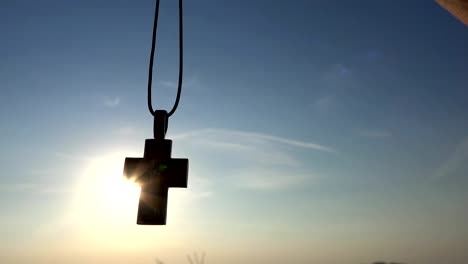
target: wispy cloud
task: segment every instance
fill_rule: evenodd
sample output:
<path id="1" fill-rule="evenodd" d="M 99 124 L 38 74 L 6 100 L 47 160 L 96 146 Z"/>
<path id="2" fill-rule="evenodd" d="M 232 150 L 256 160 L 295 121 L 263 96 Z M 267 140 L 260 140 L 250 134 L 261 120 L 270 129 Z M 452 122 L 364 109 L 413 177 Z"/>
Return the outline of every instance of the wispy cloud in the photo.
<path id="1" fill-rule="evenodd" d="M 0 193 L 6 193 L 10 192 L 17 193 L 23 192 L 35 195 L 48 194 L 65 194 L 71 192 L 72 188 L 65 186 L 60 186 L 52 184 L 36 183 L 2 183 L 0 186 Z"/>
<path id="2" fill-rule="evenodd" d="M 124 136 L 136 136 L 143 135 L 142 131 L 133 126 L 123 126 L 113 130 L 113 133 L 117 135 Z"/>
<path id="3" fill-rule="evenodd" d="M 209 198 L 213 196 L 214 196 L 214 191 L 211 190 L 211 182 L 208 178 L 204 177 L 200 177 L 200 176 L 196 174 L 194 175 L 190 175 L 190 186 L 191 184 L 190 190 L 186 190 L 189 192 L 184 192 L 186 196 L 189 200 L 196 200 Z"/>
<path id="4" fill-rule="evenodd" d="M 351 76 L 352 72 L 351 68 L 341 63 L 337 63 L 333 65 L 330 68 L 325 71 L 323 76 L 325 81 L 329 81 L 336 82 L 347 77 Z"/>
<path id="5" fill-rule="evenodd" d="M 335 102 L 334 97 L 335 96 L 329 95 L 325 95 L 327 96 L 323 96 L 314 101 L 313 106 L 314 104 L 314 108 L 320 111 L 325 111 L 329 110 L 333 107 Z"/>
<path id="6" fill-rule="evenodd" d="M 225 175 L 224 180 L 233 181 L 231 185 L 247 189 L 265 191 L 292 188 L 299 186 L 309 181 L 318 179 L 317 175 L 309 174 L 308 161 L 304 164 L 303 156 L 297 154 L 299 150 L 310 150 L 327 155 L 339 153 L 334 148 L 320 144 L 262 133 L 246 131 L 218 129 L 203 129 L 173 136 L 172 139 L 180 141 L 186 141 L 196 152 L 205 154 L 199 156 L 205 156 L 209 152 L 217 161 L 210 161 L 209 167 L 215 170 L 210 173 Z"/>
<path id="7" fill-rule="evenodd" d="M 277 190 L 281 190 L 293 188 L 302 185 L 308 181 L 317 179 L 319 178 L 312 175 L 307 175 L 299 173 L 295 173 L 289 174 L 281 170 L 273 169 L 261 168 L 263 169 L 252 169 L 240 171 L 236 176 L 239 178 L 238 184 L 242 187 L 250 189 L 268 191 Z"/>
<path id="8" fill-rule="evenodd" d="M 212 136 L 211 140 L 201 139 L 199 141 L 203 146 L 229 153 L 225 155 L 231 157 L 228 159 L 237 159 L 237 162 L 244 161 L 248 161 L 255 162 L 256 167 L 269 166 L 272 164 L 276 165 L 291 166 L 300 166 L 299 162 L 285 151 L 280 150 L 277 146 L 273 145 L 268 142 L 255 142 L 251 140 L 246 140 L 246 138 L 239 137 L 234 144 L 234 138 L 221 137 L 217 136 Z"/>
<path id="9" fill-rule="evenodd" d="M 196 87 L 199 88 L 200 86 L 200 80 L 197 75 L 192 75 L 192 76 L 184 78 L 183 83 L 183 87 L 188 88 L 192 88 Z M 166 80 L 160 80 L 162 81 L 158 81 L 158 84 L 164 87 L 174 89 L 172 88 L 177 88 L 179 82 Z"/>
<path id="10" fill-rule="evenodd" d="M 37 184 L 23 183 L 3 183 L 1 184 L 0 185 L 0 192 L 10 191 L 17 192 L 25 191 L 33 189 L 37 187 L 38 186 Z"/>
<path id="11" fill-rule="evenodd" d="M 460 141 L 455 148 L 453 152 L 436 170 L 434 174 L 434 178 L 438 179 L 450 176 L 459 171 L 460 167 L 468 163 L 468 137 L 466 137 Z"/>
<path id="12" fill-rule="evenodd" d="M 173 88 L 177 87 L 177 83 L 172 81 L 159 81 L 159 84 L 165 87 Z"/>
<path id="13" fill-rule="evenodd" d="M 106 96 L 104 99 L 104 105 L 108 107 L 115 107 L 119 105 L 121 101 L 120 97 L 117 96 L 113 97 Z"/>
<path id="14" fill-rule="evenodd" d="M 390 131 L 382 130 L 373 130 L 365 129 L 361 129 L 357 131 L 357 134 L 360 136 L 370 138 L 388 138 L 392 136 L 392 134 Z"/>
<path id="15" fill-rule="evenodd" d="M 342 63 L 338 63 L 330 65 L 320 72 L 318 78 L 318 84 L 315 85 L 320 88 L 317 94 L 314 94 L 314 99 L 312 100 L 310 105 L 314 111 L 317 111 L 326 113 L 337 108 L 337 101 L 338 103 L 340 98 L 339 96 L 345 88 L 349 87 L 352 83 L 353 75 L 353 71 L 351 67 Z"/>
<path id="16" fill-rule="evenodd" d="M 58 152 L 54 152 L 53 155 L 60 159 L 76 162 L 92 161 L 92 157 L 90 157 L 82 155 L 77 155 L 63 152 L 57 151 Z"/>
<path id="17" fill-rule="evenodd" d="M 246 138 L 250 141 L 269 141 L 288 145 L 303 148 L 311 149 L 326 152 L 332 153 L 336 153 L 336 150 L 332 148 L 318 143 L 302 141 L 283 137 L 276 136 L 264 133 L 235 130 L 215 129 L 208 128 L 177 135 L 172 138 L 177 139 L 183 139 L 201 135 L 205 135 L 214 134 L 228 136 L 241 137 Z"/>

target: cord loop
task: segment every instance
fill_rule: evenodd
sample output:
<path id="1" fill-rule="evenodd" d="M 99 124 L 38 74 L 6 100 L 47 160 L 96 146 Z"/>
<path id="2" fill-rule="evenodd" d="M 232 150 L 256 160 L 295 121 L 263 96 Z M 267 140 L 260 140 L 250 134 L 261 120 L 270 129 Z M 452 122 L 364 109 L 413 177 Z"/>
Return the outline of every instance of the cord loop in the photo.
<path id="1" fill-rule="evenodd" d="M 169 117 L 174 114 L 178 106 L 181 92 L 182 88 L 183 74 L 183 7 L 182 0 L 179 0 L 179 67 L 178 86 L 176 98 L 175 102 L 172 108 L 166 116 Z M 154 117 L 156 113 L 153 109 L 151 100 L 152 80 L 153 73 L 154 55 L 156 47 L 156 41 L 157 29 L 159 14 L 159 4 L 160 0 L 156 0 L 155 12 L 154 19 L 152 39 L 152 44 L 150 58 L 149 66 L 148 85 L 148 108 L 151 113 Z"/>

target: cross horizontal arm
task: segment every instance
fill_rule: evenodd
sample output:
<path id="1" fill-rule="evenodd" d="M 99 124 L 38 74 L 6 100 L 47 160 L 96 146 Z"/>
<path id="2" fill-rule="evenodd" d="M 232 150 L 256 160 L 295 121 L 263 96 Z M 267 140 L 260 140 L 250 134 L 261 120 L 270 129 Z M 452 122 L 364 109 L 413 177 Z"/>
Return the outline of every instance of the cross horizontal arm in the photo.
<path id="1" fill-rule="evenodd" d="M 188 167 L 189 169 L 188 159 L 179 159 L 157 160 L 141 158 L 126 158 L 124 168 L 124 176 L 129 179 L 135 180 L 137 182 L 142 183 L 144 175 L 147 175 L 147 172 L 157 167 L 162 178 L 163 176 L 167 182 L 168 187 L 183 188 L 187 188 L 188 182 Z"/>
<path id="2" fill-rule="evenodd" d="M 168 187 L 183 188 L 187 188 L 188 182 L 188 173 L 189 163 L 188 159 L 172 159 L 168 161 L 168 168 L 167 172 L 168 178 L 169 184 L 168 182 Z"/>
<path id="3" fill-rule="evenodd" d="M 125 178 L 137 181 L 140 176 L 144 174 L 144 172 L 148 170 L 150 164 L 143 162 L 143 158 L 126 158 L 125 160 L 124 167 L 124 171 L 123 173 Z"/>

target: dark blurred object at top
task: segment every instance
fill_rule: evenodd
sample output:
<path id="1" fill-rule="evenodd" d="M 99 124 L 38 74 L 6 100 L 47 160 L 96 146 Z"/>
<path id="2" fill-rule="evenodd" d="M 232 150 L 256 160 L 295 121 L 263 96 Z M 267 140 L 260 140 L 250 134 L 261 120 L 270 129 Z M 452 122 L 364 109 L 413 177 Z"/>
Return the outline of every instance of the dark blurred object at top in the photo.
<path id="1" fill-rule="evenodd" d="M 468 0 L 437 0 L 435 1 L 439 4 L 454 16 L 464 23 L 467 27 L 468 25 Z"/>

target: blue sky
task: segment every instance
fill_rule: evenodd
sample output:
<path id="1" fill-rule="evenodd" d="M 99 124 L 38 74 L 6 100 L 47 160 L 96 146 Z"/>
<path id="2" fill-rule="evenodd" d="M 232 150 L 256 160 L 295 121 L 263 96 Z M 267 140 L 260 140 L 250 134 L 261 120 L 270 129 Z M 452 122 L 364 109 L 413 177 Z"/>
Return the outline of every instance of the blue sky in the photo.
<path id="1" fill-rule="evenodd" d="M 379 260 L 413 263 L 466 263 L 468 259 L 467 211 L 468 111 L 468 36 L 466 27 L 432 1 L 245 1 L 185 1 L 184 25 L 185 35 L 184 87 L 179 108 L 170 120 L 168 137 L 173 139 L 173 156 L 190 158 L 189 189 L 170 190 L 167 227 L 141 227 L 135 225 L 138 194 L 114 183 L 119 179 L 125 156 L 142 156 L 145 139 L 152 136 L 152 119 L 146 107 L 146 84 L 154 1 L 33 1 L 3 1 L 0 5 L 0 156 L 2 171 L 0 178 L 0 261 L 11 263 L 49 263 L 54 260 L 69 263 L 151 263 L 157 257 L 171 263 L 184 263 L 186 252 L 207 251 L 207 263 L 268 263 L 275 261 L 294 263 L 368 263 Z M 177 1 L 161 1 L 153 96 L 155 109 L 170 109 L 175 98 L 177 75 Z"/>

